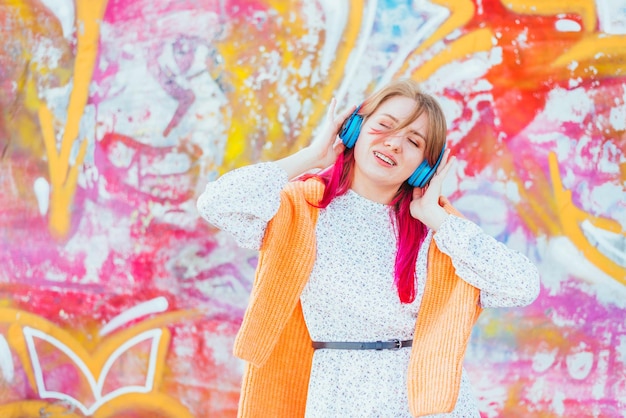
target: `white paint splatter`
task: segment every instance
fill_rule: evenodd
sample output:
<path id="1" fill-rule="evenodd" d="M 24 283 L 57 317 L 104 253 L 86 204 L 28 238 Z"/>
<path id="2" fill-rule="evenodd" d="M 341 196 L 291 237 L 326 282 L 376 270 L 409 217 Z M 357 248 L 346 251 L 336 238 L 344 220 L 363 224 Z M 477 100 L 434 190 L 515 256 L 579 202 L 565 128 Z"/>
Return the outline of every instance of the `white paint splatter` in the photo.
<path id="1" fill-rule="evenodd" d="M 528 47 L 528 27 L 525 27 L 522 32 L 518 35 L 516 39 L 520 47 L 524 47 L 524 48 Z"/>
<path id="2" fill-rule="evenodd" d="M 136 152 L 136 150 L 128 146 L 122 142 L 119 141 L 114 143 L 110 148 L 107 156 L 112 165 L 118 168 L 128 168 L 130 165 Z"/>
<path id="3" fill-rule="evenodd" d="M 535 133 L 529 132 L 526 136 L 533 144 L 548 145 L 557 144 L 557 138 L 564 136 L 559 133 L 552 132 L 540 133 Z"/>
<path id="4" fill-rule="evenodd" d="M 615 349 L 616 357 L 616 361 L 620 362 L 621 363 L 625 366 L 626 366 L 626 335 L 621 335 L 617 337 L 617 345 Z"/>
<path id="5" fill-rule="evenodd" d="M 579 124 L 583 124 L 587 116 L 593 112 L 594 106 L 593 100 L 583 88 L 579 88 L 572 90 L 567 90 L 559 88 L 554 88 L 548 95 L 543 114 L 548 120 L 556 122 L 573 122 Z"/>
<path id="6" fill-rule="evenodd" d="M 568 372 L 572 378 L 578 380 L 582 380 L 586 378 L 589 374 L 593 365 L 594 356 L 592 352 L 588 351 L 580 351 L 582 352 L 573 353 L 566 356 L 566 363 Z"/>
<path id="7" fill-rule="evenodd" d="M 615 106 L 611 108 L 610 113 L 609 120 L 611 125 L 614 129 L 618 131 L 622 131 L 626 130 L 626 105 L 624 102 L 626 102 L 626 97 L 624 97 L 624 101 L 620 106 Z"/>
<path id="8" fill-rule="evenodd" d="M 376 15 L 377 1 L 374 0 L 367 3 L 367 5 L 359 39 L 356 46 L 350 56 L 346 65 L 344 76 L 340 87 L 335 95 L 338 103 L 342 103 L 347 92 L 350 87 L 356 73 L 359 71 L 362 58 L 368 45 L 369 40 L 371 36 Z"/>
<path id="9" fill-rule="evenodd" d="M 559 416 L 564 416 L 565 409 L 564 402 L 566 398 L 563 392 L 558 390 L 557 389 L 553 395 L 551 406 L 553 408 L 553 412 L 554 412 Z"/>
<path id="10" fill-rule="evenodd" d="M 488 52 L 479 52 L 472 54 L 470 58 L 465 59 L 460 63 L 457 61 L 442 66 L 430 76 L 428 80 L 423 85 L 426 90 L 438 91 L 442 91 L 444 87 L 449 86 L 459 85 L 465 82 L 476 82 L 477 86 L 472 86 L 472 91 L 482 91 L 491 90 L 491 84 L 483 77 L 493 66 L 498 64 L 502 57 L 500 52 L 501 48 L 496 49 Z"/>
<path id="11" fill-rule="evenodd" d="M 480 395 L 477 400 L 481 413 L 488 418 L 493 418 L 501 416 L 501 412 L 510 397 L 506 383 L 485 373 L 476 376 L 472 376 L 472 385 L 475 389 L 476 393 Z"/>
<path id="12" fill-rule="evenodd" d="M 183 174 L 187 172 L 191 169 L 192 162 L 189 154 L 185 153 L 169 152 L 168 153 L 160 156 L 157 161 L 146 161 L 140 165 L 140 175 L 143 177 L 149 175 L 162 176 L 166 176 L 174 174 Z"/>
<path id="13" fill-rule="evenodd" d="M 69 102 L 69 98 L 73 88 L 73 80 L 66 84 L 58 87 L 45 87 L 40 89 L 40 97 L 44 100 L 57 121 L 64 125 L 67 118 L 67 111 Z M 57 147 L 60 147 L 60 145 L 63 129 L 57 129 L 56 136 Z"/>
<path id="14" fill-rule="evenodd" d="M 69 40 L 73 37 L 75 17 L 74 2 L 70 0 L 41 0 L 44 5 L 57 17 L 62 27 L 63 37 Z"/>
<path id="15" fill-rule="evenodd" d="M 497 236 L 505 231 L 507 225 L 506 215 L 508 212 L 504 200 L 500 197 L 486 196 L 480 193 L 474 194 L 467 193 L 455 201 L 455 206 L 463 213 L 469 216 L 479 224 L 488 235 Z"/>
<path id="16" fill-rule="evenodd" d="M 580 32 L 582 29 L 581 25 L 577 22 L 569 19 L 560 19 L 555 22 L 555 29 L 560 32 Z"/>
<path id="17" fill-rule="evenodd" d="M 538 404 L 544 401 L 544 399 L 549 398 L 548 394 L 551 386 L 547 384 L 545 376 L 537 375 L 531 382 L 530 386 L 527 388 L 526 397 L 527 400 L 534 404 Z M 501 415 L 495 415 L 495 417 L 499 417 Z"/>
<path id="18" fill-rule="evenodd" d="M 446 96 L 442 96 L 437 98 L 440 106 L 445 116 L 448 126 L 452 126 L 451 122 L 462 117 L 462 106 L 456 101 Z"/>
<path id="19" fill-rule="evenodd" d="M 556 358 L 558 351 L 558 347 L 548 351 L 538 352 L 533 355 L 532 362 L 532 366 L 533 370 L 539 373 L 545 372 L 548 369 L 553 365 Z"/>
<path id="20" fill-rule="evenodd" d="M 318 5 L 322 7 L 325 23 L 325 41 L 321 51 L 320 64 L 320 71 L 323 76 L 327 74 L 330 67 L 336 56 L 335 54 L 342 39 L 342 35 L 347 24 L 350 2 L 346 0 L 345 1 L 329 0 L 321 0 Z M 304 2 L 312 4 L 314 2 Z"/>
<path id="21" fill-rule="evenodd" d="M 167 299 L 161 296 L 139 304 L 123 312 L 115 317 L 104 326 L 100 331 L 99 335 L 104 336 L 131 321 L 146 315 L 163 312 L 167 310 L 169 306 Z"/>
<path id="22" fill-rule="evenodd" d="M 77 283 L 83 284 L 90 283 L 98 283 L 101 279 L 101 268 L 110 255 L 113 247 L 118 254 L 126 254 L 133 251 L 133 242 L 130 238 L 131 223 L 137 221 L 131 217 L 121 216 L 117 213 L 105 209 L 96 202 L 86 198 L 83 202 L 84 216 L 81 217 L 77 233 L 72 236 L 64 248 L 68 257 L 84 257 L 85 274 L 76 279 Z M 109 197 L 104 185 L 104 181 L 100 181 L 98 195 L 104 199 Z M 131 272 L 126 272 L 128 281 L 132 282 L 133 278 Z M 85 251 L 89 248 L 97 248 L 97 251 Z M 98 222 L 94 223 L 95 218 Z"/>
<path id="23" fill-rule="evenodd" d="M 537 240 L 537 252 L 543 255 L 542 260 L 537 264 L 542 274 L 542 286 L 551 294 L 558 294 L 561 290 L 561 284 L 570 280 L 574 277 L 584 280 L 590 287 L 584 291 L 595 296 L 601 305 L 611 305 L 621 308 L 626 308 L 626 288 L 585 258 L 581 251 L 566 237 L 555 237 L 545 242 Z"/>
<path id="24" fill-rule="evenodd" d="M 573 89 L 579 87 L 581 84 L 583 80 L 581 77 L 576 77 L 578 78 L 570 78 L 568 81 L 568 87 L 569 89 Z"/>
<path id="25" fill-rule="evenodd" d="M 2 375 L 4 381 L 8 383 L 12 383 L 15 375 L 14 371 L 13 357 L 7 342 L 4 336 L 0 333 L 0 368 Z"/>
<path id="26" fill-rule="evenodd" d="M 434 4 L 428 1 L 414 2 L 419 4 L 420 12 L 426 14 L 427 18 L 423 25 L 419 26 L 415 32 L 411 34 L 411 37 L 401 44 L 401 48 L 396 55 L 379 82 L 379 86 L 388 83 L 406 61 L 408 56 L 416 49 L 433 33 L 434 33 L 449 16 L 450 12 L 448 8 Z"/>
<path id="27" fill-rule="evenodd" d="M 584 220 L 581 225 L 581 228 L 585 236 L 590 242 L 593 245 L 597 247 L 600 252 L 621 266 L 626 267 L 626 237 L 623 235 L 618 233 L 614 233 L 596 227 L 587 220 Z"/>
<path id="28" fill-rule="evenodd" d="M 510 201 L 514 203 L 518 203 L 521 201 L 521 197 L 519 193 L 519 191 L 518 184 L 512 181 L 509 181 L 504 184 L 505 190 L 505 194 Z"/>
<path id="29" fill-rule="evenodd" d="M 600 350 L 598 354 L 597 353 L 598 358 L 596 368 L 594 374 L 599 377 L 597 379 L 593 384 L 592 389 L 592 396 L 596 399 L 604 399 L 608 394 L 605 393 L 606 388 L 607 384 L 608 368 L 609 359 L 611 355 L 610 350 Z"/>
<path id="30" fill-rule="evenodd" d="M 40 37 L 32 52 L 32 61 L 45 68 L 54 69 L 58 67 L 58 64 L 63 55 L 62 50 L 55 45 L 51 39 Z M 45 87 L 49 89 L 49 86 Z"/>
<path id="31" fill-rule="evenodd" d="M 626 34 L 626 0 L 597 0 L 595 1 L 600 30 L 605 33 L 618 35 L 621 34 Z"/>
<path id="32" fill-rule="evenodd" d="M 48 210 L 49 206 L 50 189 L 50 185 L 47 180 L 42 177 L 38 177 L 35 181 L 33 185 L 33 189 L 37 200 L 39 211 L 42 216 L 45 216 Z"/>

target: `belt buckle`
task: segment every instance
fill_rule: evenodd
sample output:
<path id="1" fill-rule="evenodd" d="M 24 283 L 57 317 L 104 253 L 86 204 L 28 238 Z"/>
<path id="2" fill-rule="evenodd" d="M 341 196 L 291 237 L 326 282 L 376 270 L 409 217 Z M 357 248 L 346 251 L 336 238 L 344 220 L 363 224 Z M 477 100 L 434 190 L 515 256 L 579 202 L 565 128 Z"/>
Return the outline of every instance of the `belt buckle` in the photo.
<path id="1" fill-rule="evenodd" d="M 393 350 L 397 350 L 401 348 L 402 348 L 402 341 L 398 339 L 392 339 L 388 341 L 391 342 L 395 343 L 395 347 L 391 348 Z"/>

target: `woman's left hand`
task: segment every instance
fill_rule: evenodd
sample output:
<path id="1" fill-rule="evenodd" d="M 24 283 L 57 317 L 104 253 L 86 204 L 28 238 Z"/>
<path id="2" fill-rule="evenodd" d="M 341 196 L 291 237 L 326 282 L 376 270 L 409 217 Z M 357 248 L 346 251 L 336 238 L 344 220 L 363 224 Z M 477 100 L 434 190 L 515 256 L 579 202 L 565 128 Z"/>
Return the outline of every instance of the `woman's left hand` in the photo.
<path id="1" fill-rule="evenodd" d="M 450 157 L 450 151 L 448 148 L 444 153 L 442 160 L 435 174 L 426 186 L 422 188 L 415 187 L 413 191 L 413 198 L 410 207 L 410 211 L 411 215 L 435 231 L 437 230 L 449 214 L 439 205 L 439 197 L 441 196 L 442 184 L 449 170 L 456 160 L 455 157 Z"/>

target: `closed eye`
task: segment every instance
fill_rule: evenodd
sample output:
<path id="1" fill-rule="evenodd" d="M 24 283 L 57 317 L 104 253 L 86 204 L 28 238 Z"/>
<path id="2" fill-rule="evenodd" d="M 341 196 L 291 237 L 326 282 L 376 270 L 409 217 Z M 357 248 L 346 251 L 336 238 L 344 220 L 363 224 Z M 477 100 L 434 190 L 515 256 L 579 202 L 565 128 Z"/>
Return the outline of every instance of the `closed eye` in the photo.
<path id="1" fill-rule="evenodd" d="M 414 145 L 419 148 L 421 147 L 421 143 L 420 141 L 415 139 L 411 137 L 409 137 L 408 140 Z"/>

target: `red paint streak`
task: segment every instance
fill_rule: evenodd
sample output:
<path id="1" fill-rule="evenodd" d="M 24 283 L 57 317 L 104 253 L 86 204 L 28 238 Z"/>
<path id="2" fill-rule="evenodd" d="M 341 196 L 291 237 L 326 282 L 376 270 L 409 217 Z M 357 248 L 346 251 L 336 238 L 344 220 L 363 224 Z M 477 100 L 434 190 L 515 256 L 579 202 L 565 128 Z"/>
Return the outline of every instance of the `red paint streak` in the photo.
<path id="1" fill-rule="evenodd" d="M 554 87 L 567 86 L 571 73 L 566 70 L 555 71 L 549 66 L 558 56 L 585 36 L 582 32 L 560 32 L 555 29 L 557 20 L 565 18 L 583 24 L 580 16 L 564 13 L 552 16 L 524 15 L 514 13 L 505 8 L 499 0 L 485 0 L 477 10 L 483 10 L 482 14 L 476 14 L 473 18 L 462 30 L 465 34 L 483 28 L 488 28 L 496 35 L 497 43 L 496 47 L 502 50 L 502 62 L 491 67 L 484 78 L 492 85 L 492 100 L 478 104 L 478 121 L 453 151 L 461 158 L 468 162 L 467 174 L 471 176 L 477 175 L 494 161 L 494 156 L 506 151 L 507 142 L 521 133 L 544 109 L 547 96 Z M 472 94 L 466 95 L 461 92 L 446 91 L 446 95 L 456 101 L 467 103 L 474 99 Z M 462 120 L 468 120 L 468 108 Z"/>
<path id="2" fill-rule="evenodd" d="M 462 160 L 467 162 L 466 174 L 470 176 L 474 176 L 493 163 L 494 155 L 501 148 L 501 144 L 498 141 L 497 134 L 493 127 L 493 110 L 487 102 L 482 102 L 477 105 L 477 110 L 479 113 L 479 120 L 463 138 L 460 142 L 451 147 L 452 153 Z"/>
<path id="3" fill-rule="evenodd" d="M 142 201 L 152 201 L 162 203 L 178 204 L 193 198 L 194 194 L 193 185 L 195 170 L 170 174 L 153 173 L 160 167 L 168 167 L 166 158 L 171 154 L 185 154 L 190 161 L 194 161 L 203 154 L 199 146 L 188 142 L 176 146 L 160 147 L 154 147 L 148 144 L 144 144 L 124 135 L 112 133 L 104 135 L 96 149 L 95 160 L 100 172 L 107 180 L 107 191 L 119 197 L 120 202 L 125 202 L 134 207 Z M 117 145 L 131 153 L 131 161 L 128 167 L 120 167 L 113 164 L 118 159 L 113 155 Z"/>

